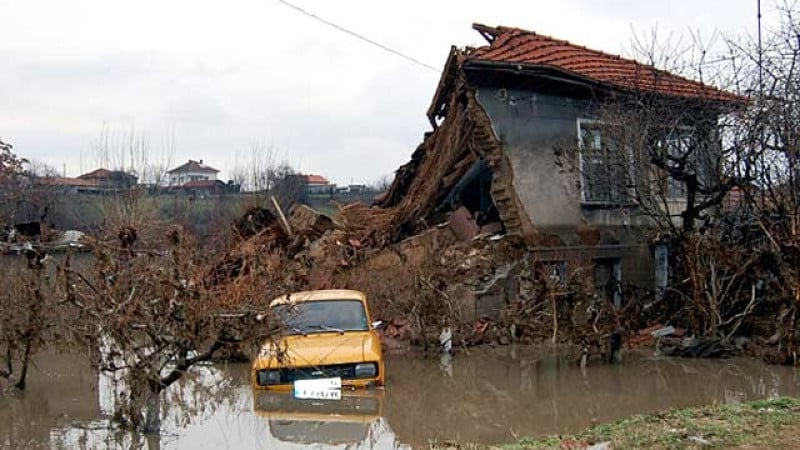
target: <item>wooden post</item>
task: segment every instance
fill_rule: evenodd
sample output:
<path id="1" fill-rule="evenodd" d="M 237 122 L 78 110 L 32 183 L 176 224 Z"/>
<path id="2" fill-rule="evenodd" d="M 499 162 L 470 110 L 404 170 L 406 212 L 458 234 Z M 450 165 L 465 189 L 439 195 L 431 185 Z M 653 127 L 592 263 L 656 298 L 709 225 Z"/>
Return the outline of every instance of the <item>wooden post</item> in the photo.
<path id="1" fill-rule="evenodd" d="M 290 238 L 292 235 L 292 231 L 290 225 L 283 212 L 279 204 L 272 194 L 270 197 L 273 204 L 277 211 L 282 224 L 287 234 Z"/>

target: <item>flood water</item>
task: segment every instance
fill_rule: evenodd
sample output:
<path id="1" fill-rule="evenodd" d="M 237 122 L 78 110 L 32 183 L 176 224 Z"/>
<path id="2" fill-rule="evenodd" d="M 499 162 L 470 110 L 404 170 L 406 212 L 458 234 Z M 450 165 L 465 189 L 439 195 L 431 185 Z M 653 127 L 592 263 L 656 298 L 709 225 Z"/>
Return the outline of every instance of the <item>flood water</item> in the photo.
<path id="1" fill-rule="evenodd" d="M 274 448 L 399 449 L 428 447 L 429 443 L 452 440 L 486 443 L 505 442 L 528 436 L 575 432 L 592 424 L 608 422 L 627 415 L 674 407 L 744 401 L 780 395 L 799 395 L 800 373 L 794 368 L 765 365 L 750 359 L 704 360 L 653 358 L 629 358 L 620 365 L 590 365 L 584 372 L 572 362 L 533 349 L 508 347 L 497 350 L 471 350 L 469 355 L 459 354 L 449 362 L 412 355 L 386 357 L 387 385 L 383 392 L 347 394 L 340 400 L 321 401 L 297 400 L 286 394 L 252 394 L 246 364 L 200 366 L 191 377 L 170 388 L 163 403 L 163 432 L 160 437 L 146 437 L 108 428 L 111 396 L 106 382 L 90 370 L 84 358 L 74 355 L 41 356 L 25 393 L 0 397 L 0 448 L 142 448 L 157 449 L 232 448 Z"/>

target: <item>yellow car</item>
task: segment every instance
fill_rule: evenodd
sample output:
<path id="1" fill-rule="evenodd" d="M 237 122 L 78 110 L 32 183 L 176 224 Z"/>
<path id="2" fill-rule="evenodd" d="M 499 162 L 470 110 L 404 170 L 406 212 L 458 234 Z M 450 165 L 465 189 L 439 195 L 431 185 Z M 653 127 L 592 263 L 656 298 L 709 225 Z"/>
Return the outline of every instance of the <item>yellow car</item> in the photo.
<path id="1" fill-rule="evenodd" d="M 341 388 L 362 388 L 383 386 L 385 378 L 384 364 L 380 340 L 375 328 L 380 324 L 371 322 L 366 297 L 362 292 L 351 290 L 318 290 L 293 293 L 276 298 L 270 304 L 271 314 L 276 314 L 284 326 L 285 334 L 276 342 L 268 342 L 263 345 L 252 366 L 252 385 L 256 389 L 292 390 L 296 381 L 321 379 L 341 381 Z"/>

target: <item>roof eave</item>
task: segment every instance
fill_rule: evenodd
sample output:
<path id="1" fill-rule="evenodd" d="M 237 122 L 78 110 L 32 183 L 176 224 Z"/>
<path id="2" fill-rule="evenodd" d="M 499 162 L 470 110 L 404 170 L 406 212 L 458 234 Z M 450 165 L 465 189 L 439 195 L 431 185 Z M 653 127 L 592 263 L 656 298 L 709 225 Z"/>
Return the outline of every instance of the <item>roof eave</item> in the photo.
<path id="1" fill-rule="evenodd" d="M 526 75 L 544 77 L 571 84 L 612 93 L 628 94 L 637 92 L 631 89 L 595 79 L 552 65 L 498 61 L 475 58 L 469 58 L 464 63 L 463 67 L 503 71 Z M 655 91 L 641 91 L 641 93 L 658 97 L 708 102 L 713 103 L 720 107 L 738 107 L 746 104 L 748 100 L 744 97 L 740 98 L 723 99 L 710 96 L 672 95 Z M 734 93 L 729 95 L 732 97 L 736 97 Z M 724 94 L 725 91 L 718 91 Z"/>

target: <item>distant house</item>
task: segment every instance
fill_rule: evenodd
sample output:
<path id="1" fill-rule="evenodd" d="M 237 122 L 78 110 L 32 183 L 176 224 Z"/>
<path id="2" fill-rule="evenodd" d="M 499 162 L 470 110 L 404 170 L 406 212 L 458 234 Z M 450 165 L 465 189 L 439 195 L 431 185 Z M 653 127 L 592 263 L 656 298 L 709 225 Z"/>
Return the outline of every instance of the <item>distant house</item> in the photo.
<path id="1" fill-rule="evenodd" d="M 72 193 L 105 194 L 120 192 L 129 190 L 136 186 L 138 181 L 138 177 L 132 174 L 119 170 L 109 170 L 104 168 L 100 168 L 77 177 L 77 178 L 53 176 L 36 177 L 33 181 L 34 185 L 40 187 L 44 187 L 57 188 Z"/>
<path id="2" fill-rule="evenodd" d="M 79 176 L 77 179 L 93 181 L 102 187 L 118 189 L 129 189 L 136 185 L 138 181 L 138 177 L 132 174 L 119 170 L 112 171 L 104 168 L 100 168 Z"/>
<path id="3" fill-rule="evenodd" d="M 303 175 L 303 179 L 305 186 L 305 192 L 311 194 L 317 194 L 330 193 L 332 189 L 336 189 L 336 185 L 331 183 L 324 177 L 320 175 L 311 174 L 307 175 Z"/>
<path id="4" fill-rule="evenodd" d="M 210 166 L 204 164 L 202 160 L 196 161 L 192 160 L 188 160 L 188 162 L 169 171 L 169 186 L 180 186 L 190 182 L 201 181 L 213 181 L 217 179 L 218 170 Z"/>

